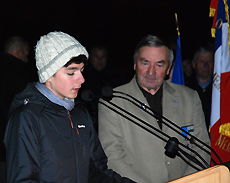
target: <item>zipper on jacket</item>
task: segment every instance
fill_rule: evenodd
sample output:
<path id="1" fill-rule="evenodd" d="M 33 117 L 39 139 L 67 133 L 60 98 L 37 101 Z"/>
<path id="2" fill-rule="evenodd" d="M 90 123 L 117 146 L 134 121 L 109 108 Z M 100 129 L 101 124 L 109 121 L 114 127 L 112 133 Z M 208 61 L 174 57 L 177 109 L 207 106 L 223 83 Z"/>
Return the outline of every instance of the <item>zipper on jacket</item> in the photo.
<path id="1" fill-rule="evenodd" d="M 75 132 L 72 130 L 71 129 L 72 140 L 73 148 L 75 156 L 74 155 L 75 163 L 75 170 L 78 170 L 78 167 L 79 161 L 77 157 L 78 157 L 77 154 L 78 154 L 77 151 L 78 153 L 77 147 L 77 143 L 76 145 L 77 138 Z M 68 117 L 70 121 L 71 127 L 73 130 L 74 126 L 70 115 L 70 112 L 67 110 Z M 79 180 L 78 172 L 76 175 L 76 179 Z M 79 134 L 77 129 L 77 133 L 79 136 Z"/>
<path id="2" fill-rule="evenodd" d="M 72 129 L 73 128 L 74 128 L 72 120 L 70 114 L 69 110 L 68 113 L 68 117 L 70 121 Z M 75 129 L 76 129 L 78 136 L 79 134 L 79 132 L 76 126 Z"/>

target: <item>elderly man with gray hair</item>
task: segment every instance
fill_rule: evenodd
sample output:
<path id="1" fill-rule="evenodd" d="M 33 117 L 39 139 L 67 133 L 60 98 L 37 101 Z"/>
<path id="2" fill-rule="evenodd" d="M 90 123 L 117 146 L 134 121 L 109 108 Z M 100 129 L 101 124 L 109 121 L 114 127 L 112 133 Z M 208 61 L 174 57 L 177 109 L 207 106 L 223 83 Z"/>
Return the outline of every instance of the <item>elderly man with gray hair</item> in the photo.
<path id="1" fill-rule="evenodd" d="M 180 142 L 196 151 L 209 163 L 210 161 L 210 155 L 197 148 L 194 144 L 165 125 L 161 123 L 161 117 L 156 119 L 144 111 L 148 107 L 159 114 L 164 116 L 175 123 L 180 127 L 187 130 L 196 137 L 202 140 L 205 144 L 210 144 L 207 132 L 205 128 L 204 116 L 200 100 L 197 92 L 184 86 L 175 84 L 165 80 L 166 75 L 168 75 L 173 61 L 173 55 L 172 51 L 159 37 L 148 35 L 140 41 L 136 48 L 134 56 L 134 69 L 136 73 L 132 80 L 127 84 L 121 86 L 114 89 L 114 91 L 126 93 L 124 95 L 117 93 L 118 97 L 114 97 L 111 102 L 133 114 L 149 125 L 144 125 L 147 129 L 156 133 L 156 132 L 147 126 L 150 125 L 172 137 L 176 137 Z M 155 182 L 160 183 L 166 182 L 195 172 L 196 170 L 180 158 L 176 157 L 173 159 L 165 155 L 165 148 L 166 142 L 160 138 L 153 135 L 144 129 L 132 123 L 126 118 L 127 114 L 123 111 L 118 109 L 119 114 L 113 110 L 115 107 L 101 99 L 99 106 L 99 137 L 108 158 L 108 166 L 118 172 L 122 175 L 130 178 L 138 182 L 147 183 Z M 133 103 L 127 100 L 126 100 L 128 94 L 144 103 L 142 104 L 143 111 Z M 140 121 L 133 117 L 130 118 L 136 123 L 140 125 Z M 193 153 L 189 152 L 192 156 L 196 156 Z M 163 139 L 167 138 L 160 134 Z"/>

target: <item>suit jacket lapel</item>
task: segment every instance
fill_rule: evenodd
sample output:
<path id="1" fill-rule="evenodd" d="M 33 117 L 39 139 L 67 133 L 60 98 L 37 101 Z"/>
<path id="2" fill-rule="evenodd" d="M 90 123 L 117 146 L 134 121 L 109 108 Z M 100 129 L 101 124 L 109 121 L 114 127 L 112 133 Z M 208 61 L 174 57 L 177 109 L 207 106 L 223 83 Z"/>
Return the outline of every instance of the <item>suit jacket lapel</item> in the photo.
<path id="1" fill-rule="evenodd" d="M 142 102 L 149 107 L 150 107 L 146 99 L 141 91 L 138 86 L 136 80 L 135 75 L 134 77 L 130 83 L 129 89 L 128 93 Z M 155 127 L 156 128 L 160 129 L 158 124 L 154 117 L 153 117 L 146 113 L 147 114 L 142 114 L 145 113 L 141 110 L 134 110 L 136 111 L 135 115 L 143 117 L 143 120 L 148 123 Z"/>
<path id="2" fill-rule="evenodd" d="M 163 116 L 172 121 L 173 121 L 175 115 L 178 107 L 178 97 L 179 97 L 176 92 L 169 84 L 167 81 L 165 81 L 163 87 L 163 97 L 162 106 Z M 163 131 L 165 131 L 169 128 L 167 126 L 163 125 Z"/>

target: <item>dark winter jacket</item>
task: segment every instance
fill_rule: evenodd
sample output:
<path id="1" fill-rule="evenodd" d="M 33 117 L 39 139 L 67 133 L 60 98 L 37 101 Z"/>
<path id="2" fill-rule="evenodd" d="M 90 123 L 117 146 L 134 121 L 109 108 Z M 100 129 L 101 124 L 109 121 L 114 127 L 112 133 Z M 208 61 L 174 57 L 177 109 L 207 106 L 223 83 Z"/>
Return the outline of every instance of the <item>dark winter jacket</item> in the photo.
<path id="1" fill-rule="evenodd" d="M 89 115 L 84 106 L 78 103 L 73 110 L 68 111 L 63 107 L 53 103 L 38 91 L 34 83 L 28 85 L 24 91 L 16 96 L 12 104 L 10 112 L 11 116 L 6 131 L 4 142 L 6 146 L 7 158 L 7 182 L 45 182 L 76 183 L 99 182 L 115 182 L 130 181 L 124 178 L 123 179 L 117 174 L 111 170 L 107 170 L 107 158 L 102 148 L 94 129 Z"/>
<path id="2" fill-rule="evenodd" d="M 208 131 L 209 131 L 210 119 L 211 112 L 211 108 L 212 90 L 212 83 L 211 81 L 207 87 L 203 89 L 199 84 L 197 80 L 196 74 L 194 72 L 194 74 L 190 76 L 185 84 L 187 86 L 192 89 L 196 90 L 197 91 L 202 103 L 202 108 L 205 116 L 206 126 Z"/>
<path id="3" fill-rule="evenodd" d="M 8 111 L 15 95 L 16 94 L 20 92 L 25 88 L 29 81 L 29 76 L 28 71 L 29 71 L 27 63 L 26 63 L 12 55 L 4 52 L 0 54 L 0 64 L 1 62 L 0 71 L 0 87 L 1 85 L 0 94 L 1 98 L 0 103 L 0 161 L 5 162 L 5 148 L 3 142 L 5 129 L 7 124 L 8 118 Z"/>

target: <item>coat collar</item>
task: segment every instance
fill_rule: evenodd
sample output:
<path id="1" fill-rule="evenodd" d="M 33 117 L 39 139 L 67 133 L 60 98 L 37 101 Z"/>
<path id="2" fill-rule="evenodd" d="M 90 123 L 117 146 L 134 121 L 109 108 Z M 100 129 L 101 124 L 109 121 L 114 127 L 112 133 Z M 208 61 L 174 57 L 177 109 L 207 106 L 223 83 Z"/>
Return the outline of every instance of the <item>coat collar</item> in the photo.
<path id="1" fill-rule="evenodd" d="M 174 88 L 172 87 L 173 83 L 172 83 L 168 81 L 164 81 L 163 86 L 162 111 L 162 115 L 168 119 L 172 121 L 175 115 L 178 108 L 179 101 L 178 94 Z M 148 106 L 149 106 L 148 102 L 139 88 L 136 81 L 136 74 L 131 81 L 130 81 L 127 93 L 136 98 Z M 165 131 L 168 127 L 164 125 L 163 126 L 163 131 Z"/>

